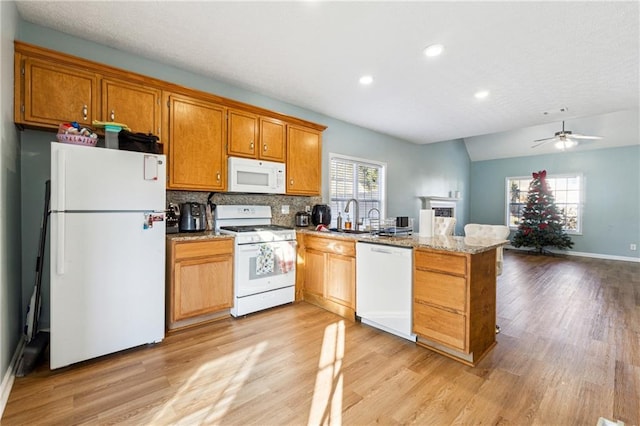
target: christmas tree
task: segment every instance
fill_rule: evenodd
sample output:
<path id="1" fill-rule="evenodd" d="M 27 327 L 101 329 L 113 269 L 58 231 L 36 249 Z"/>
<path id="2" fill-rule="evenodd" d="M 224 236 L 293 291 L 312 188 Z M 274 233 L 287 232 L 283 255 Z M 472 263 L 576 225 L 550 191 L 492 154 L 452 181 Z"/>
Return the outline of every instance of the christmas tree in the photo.
<path id="1" fill-rule="evenodd" d="M 544 247 L 555 247 L 559 249 L 567 249 L 573 247 L 573 242 L 563 229 L 564 219 L 558 211 L 555 201 L 546 181 L 546 171 L 543 170 L 533 174 L 533 179 L 530 184 L 526 207 L 524 208 L 522 218 L 512 242 L 513 247 L 533 247 L 540 253 L 545 252 Z"/>

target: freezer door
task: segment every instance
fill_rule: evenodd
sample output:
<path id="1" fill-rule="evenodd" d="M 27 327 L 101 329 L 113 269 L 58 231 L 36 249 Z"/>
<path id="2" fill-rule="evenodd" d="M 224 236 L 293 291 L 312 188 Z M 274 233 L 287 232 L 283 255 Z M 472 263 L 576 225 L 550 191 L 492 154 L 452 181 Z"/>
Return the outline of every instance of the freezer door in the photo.
<path id="1" fill-rule="evenodd" d="M 113 211 L 150 210 L 161 211 L 165 210 L 166 168 L 166 159 L 164 155 L 147 154 L 120 150 L 72 145 L 53 142 L 51 146 L 51 211 Z"/>
<path id="2" fill-rule="evenodd" d="M 161 341 L 164 337 L 165 287 L 165 222 L 154 222 L 152 227 L 145 226 L 145 214 L 137 213 L 53 213 L 51 219 L 51 292 L 50 368 L 54 369 L 85 360 L 148 343 Z"/>

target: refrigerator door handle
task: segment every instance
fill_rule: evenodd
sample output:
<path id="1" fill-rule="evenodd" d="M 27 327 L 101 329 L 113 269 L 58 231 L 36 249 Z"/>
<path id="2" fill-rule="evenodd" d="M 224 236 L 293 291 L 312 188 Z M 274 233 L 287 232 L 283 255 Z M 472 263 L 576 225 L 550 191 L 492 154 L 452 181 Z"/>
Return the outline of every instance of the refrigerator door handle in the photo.
<path id="1" fill-rule="evenodd" d="M 57 257 L 56 262 L 58 275 L 63 275 L 65 272 L 65 214 L 63 213 L 59 213 L 55 216 L 57 216 L 58 227 L 57 246 Z"/>
<path id="2" fill-rule="evenodd" d="M 57 211 L 66 211 L 65 200 L 65 192 L 66 184 L 65 180 L 66 174 L 66 159 L 64 150 L 58 150 L 57 155 Z"/>

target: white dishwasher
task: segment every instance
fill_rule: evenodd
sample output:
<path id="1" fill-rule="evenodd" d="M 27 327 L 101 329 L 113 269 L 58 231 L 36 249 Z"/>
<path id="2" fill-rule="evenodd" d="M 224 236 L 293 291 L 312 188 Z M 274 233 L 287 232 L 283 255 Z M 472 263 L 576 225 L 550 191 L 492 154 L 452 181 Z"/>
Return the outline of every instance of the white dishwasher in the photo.
<path id="1" fill-rule="evenodd" d="M 356 315 L 361 318 L 361 322 L 415 342 L 417 337 L 412 332 L 412 249 L 378 244 L 373 244 L 357 242 L 356 247 Z"/>

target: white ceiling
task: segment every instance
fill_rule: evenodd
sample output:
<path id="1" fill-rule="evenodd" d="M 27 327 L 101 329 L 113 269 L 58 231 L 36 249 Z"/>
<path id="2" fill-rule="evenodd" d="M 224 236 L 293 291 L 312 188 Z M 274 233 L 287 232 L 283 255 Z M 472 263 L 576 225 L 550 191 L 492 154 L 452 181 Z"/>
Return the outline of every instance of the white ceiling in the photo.
<path id="1" fill-rule="evenodd" d="M 17 9 L 24 20 L 177 67 L 418 144 L 475 136 L 552 123 L 554 132 L 560 130 L 560 120 L 639 108 L 639 75 L 639 2 L 580 2 L 331 2 L 313 1 L 291 2 L 185 2 L 159 1 L 99 2 L 17 1 Z M 443 43 L 446 51 L 438 58 L 427 58 L 421 51 L 431 43 Z M 373 84 L 364 88 L 357 81 L 364 73 L 374 76 Z M 489 98 L 475 100 L 474 93 L 481 89 L 490 90 Z M 526 154 L 532 154 L 529 140 L 525 143 Z M 559 114 L 560 107 L 569 107 L 568 113 Z M 578 128 L 570 128 L 577 133 L 588 133 Z M 554 133 L 535 136 L 541 139 Z"/>

